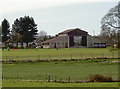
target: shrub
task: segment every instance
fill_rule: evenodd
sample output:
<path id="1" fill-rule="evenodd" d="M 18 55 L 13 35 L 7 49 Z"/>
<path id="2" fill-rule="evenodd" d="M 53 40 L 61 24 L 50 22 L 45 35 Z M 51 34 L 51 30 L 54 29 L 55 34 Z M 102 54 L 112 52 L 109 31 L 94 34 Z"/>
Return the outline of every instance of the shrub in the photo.
<path id="1" fill-rule="evenodd" d="M 113 82 L 113 81 L 112 77 L 108 77 L 103 75 L 98 74 L 90 76 L 90 82 Z"/>

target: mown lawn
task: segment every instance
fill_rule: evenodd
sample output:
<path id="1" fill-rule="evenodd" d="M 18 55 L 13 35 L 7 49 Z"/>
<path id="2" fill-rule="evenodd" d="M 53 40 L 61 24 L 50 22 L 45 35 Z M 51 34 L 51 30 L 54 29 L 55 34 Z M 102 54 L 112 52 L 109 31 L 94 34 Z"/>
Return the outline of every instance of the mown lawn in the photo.
<path id="1" fill-rule="evenodd" d="M 31 60 L 44 59 L 81 59 L 85 58 L 98 57 L 110 57 L 108 58 L 118 57 L 118 50 L 109 51 L 112 49 L 108 48 L 62 48 L 57 50 L 55 49 L 37 49 L 39 50 L 33 49 L 23 49 L 17 50 L 19 49 L 14 50 L 12 49 L 9 51 L 6 50 L 2 51 L 2 59 L 5 60 L 23 60 L 27 59 Z"/>
<path id="2" fill-rule="evenodd" d="M 32 81 L 3 81 L 2 85 L 4 86 L 2 87 L 118 87 L 118 83 L 117 82 L 105 83 L 60 83 L 50 82 L 46 82 Z"/>

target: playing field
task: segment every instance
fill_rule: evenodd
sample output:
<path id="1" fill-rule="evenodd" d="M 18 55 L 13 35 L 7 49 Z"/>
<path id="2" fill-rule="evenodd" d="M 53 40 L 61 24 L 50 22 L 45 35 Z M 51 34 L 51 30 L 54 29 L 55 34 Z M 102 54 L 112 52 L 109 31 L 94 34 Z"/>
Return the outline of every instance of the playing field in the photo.
<path id="1" fill-rule="evenodd" d="M 52 59 L 50 60 L 55 59 L 80 59 L 87 58 L 100 57 L 104 58 L 102 57 L 114 58 L 118 57 L 118 51 L 117 49 L 112 51 L 111 50 L 110 48 L 62 48 L 57 50 L 55 49 L 37 49 L 39 50 L 33 49 L 23 49 L 17 50 L 19 49 L 14 50 L 12 49 L 9 51 L 6 50 L 2 51 L 2 59 L 5 60 L 27 60 L 25 59 L 29 60 L 33 60 L 46 59 Z"/>

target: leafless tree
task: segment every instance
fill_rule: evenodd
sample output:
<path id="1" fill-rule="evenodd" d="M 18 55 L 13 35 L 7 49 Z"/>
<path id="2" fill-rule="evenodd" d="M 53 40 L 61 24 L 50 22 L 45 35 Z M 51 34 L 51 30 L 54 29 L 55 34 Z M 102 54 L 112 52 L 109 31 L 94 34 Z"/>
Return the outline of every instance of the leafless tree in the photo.
<path id="1" fill-rule="evenodd" d="M 43 31 L 40 31 L 36 40 L 37 42 L 41 42 L 44 41 L 44 40 L 47 36 L 47 32 Z"/>
<path id="2" fill-rule="evenodd" d="M 23 36 L 20 34 L 12 31 L 12 35 L 11 33 L 10 38 L 8 41 L 14 43 L 15 41 L 16 45 L 17 46 L 18 46 L 18 42 L 21 42 L 21 46 L 23 47 L 23 39 L 22 41 Z"/>
<path id="3" fill-rule="evenodd" d="M 118 31 L 120 28 L 120 12 L 119 14 L 120 8 L 120 3 L 117 3 L 119 4 L 109 10 L 107 14 L 102 18 L 101 23 L 102 27 L 101 25 L 101 35 L 103 38 L 103 40 L 107 41 L 109 45 L 113 46 L 113 45 L 118 43 Z"/>
<path id="4" fill-rule="evenodd" d="M 43 31 L 40 31 L 38 35 L 40 36 L 44 36 L 47 35 L 47 32 Z"/>

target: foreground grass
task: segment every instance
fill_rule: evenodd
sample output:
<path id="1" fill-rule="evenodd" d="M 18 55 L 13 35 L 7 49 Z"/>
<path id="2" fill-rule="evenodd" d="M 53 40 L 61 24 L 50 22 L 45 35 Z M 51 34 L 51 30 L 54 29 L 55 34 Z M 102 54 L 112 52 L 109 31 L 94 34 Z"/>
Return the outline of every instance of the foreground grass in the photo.
<path id="1" fill-rule="evenodd" d="M 3 87 L 118 87 L 118 83 L 117 82 L 105 83 L 60 83 L 50 82 L 46 82 L 32 81 L 3 81 L 2 84 Z"/>
<path id="2" fill-rule="evenodd" d="M 47 75 L 50 74 L 51 76 L 51 80 L 54 80 L 56 76 L 57 81 L 58 79 L 59 81 L 62 77 L 63 80 L 68 80 L 69 76 L 71 79 L 72 80 L 84 80 L 88 79 L 90 75 L 97 74 L 101 74 L 106 76 L 110 76 L 114 78 L 114 79 L 118 79 L 118 64 L 116 63 L 104 63 L 100 62 L 100 64 L 97 60 L 97 62 L 94 62 L 95 60 L 93 62 L 89 60 L 85 60 L 87 61 L 70 61 L 64 62 L 66 61 L 52 62 L 36 62 L 20 63 L 4 64 L 2 65 L 2 69 L 3 79 L 18 79 L 35 80 L 47 80 Z"/>
<path id="3" fill-rule="evenodd" d="M 27 59 L 31 60 L 42 59 L 78 59 L 92 57 L 110 57 L 108 58 L 114 57 L 118 57 L 118 50 L 110 51 L 112 49 L 108 48 L 61 48 L 57 50 L 55 49 L 37 49 L 39 50 L 31 49 L 23 49 L 17 50 L 19 49 L 14 50 L 12 49 L 9 51 L 6 50 L 2 51 L 2 59 L 5 60 L 11 59 L 14 60 L 23 60 Z"/>

